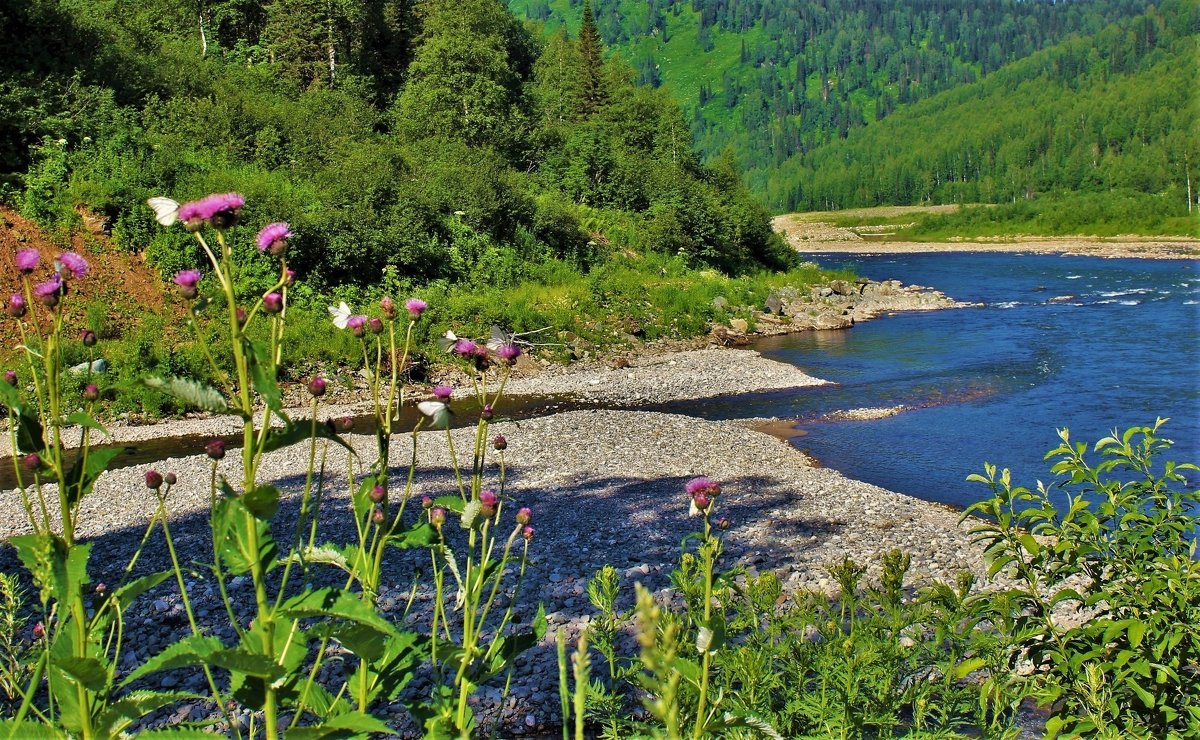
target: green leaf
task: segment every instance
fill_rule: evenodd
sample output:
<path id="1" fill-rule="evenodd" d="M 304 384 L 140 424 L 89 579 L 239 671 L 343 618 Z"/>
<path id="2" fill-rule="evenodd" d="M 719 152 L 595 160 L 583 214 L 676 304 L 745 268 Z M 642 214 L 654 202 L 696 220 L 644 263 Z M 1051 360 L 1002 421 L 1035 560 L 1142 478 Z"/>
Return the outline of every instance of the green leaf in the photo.
<path id="1" fill-rule="evenodd" d="M 66 475 L 68 503 L 73 506 L 93 490 L 95 484 L 101 474 L 106 471 L 112 460 L 131 449 L 124 447 L 102 447 L 89 450 L 86 458 L 82 455 L 76 460 Z"/>
<path id="2" fill-rule="evenodd" d="M 1130 643 L 1132 647 L 1137 648 L 1141 643 L 1147 628 L 1146 623 L 1141 621 L 1135 621 L 1128 626 L 1127 635 Z"/>
<path id="3" fill-rule="evenodd" d="M 17 438 L 18 450 L 23 453 L 43 452 L 46 448 L 44 429 L 38 417 L 28 410 L 21 409 L 17 418 Z"/>
<path id="4" fill-rule="evenodd" d="M 161 671 L 205 664 L 210 656 L 223 649 L 222 643 L 215 637 L 196 635 L 189 635 L 170 645 L 162 651 L 149 659 L 123 679 L 120 686 L 124 686 L 146 675 Z"/>
<path id="5" fill-rule="evenodd" d="M 386 544 L 399 549 L 406 549 L 420 547 L 430 547 L 438 541 L 438 537 L 436 529 L 426 521 L 415 524 L 408 529 L 390 536 L 386 539 Z"/>
<path id="6" fill-rule="evenodd" d="M 148 387 L 165 393 L 193 407 L 206 411 L 221 413 L 227 413 L 229 408 L 224 396 L 215 388 L 192 380 L 175 377 L 163 378 L 152 376 L 143 379 L 143 383 Z"/>
<path id="7" fill-rule="evenodd" d="M 357 712 L 349 712 L 332 718 L 320 725 L 293 729 L 287 733 L 288 739 L 297 738 L 304 740 L 331 740 L 343 738 L 361 737 L 376 733 L 392 736 L 397 735 L 385 722 L 368 714 Z"/>
<path id="8" fill-rule="evenodd" d="M 281 493 L 274 485 L 260 485 L 248 492 L 242 497 L 242 501 L 247 510 L 257 518 L 261 520 L 270 520 L 278 512 Z"/>
<path id="9" fill-rule="evenodd" d="M 118 701 L 108 706 L 93 724 L 103 737 L 116 737 L 135 722 L 155 710 L 179 701 L 202 698 L 198 695 L 186 692 L 172 692 L 134 691 L 124 696 Z"/>
<path id="10" fill-rule="evenodd" d="M 173 571 L 165 570 L 143 576 L 120 587 L 113 592 L 112 598 L 116 600 L 120 611 L 124 613 L 136 598 L 165 580 L 172 575 Z"/>
<path id="11" fill-rule="evenodd" d="M 217 651 L 209 655 L 206 661 L 209 665 L 224 668 L 230 671 L 271 681 L 276 680 L 285 674 L 286 669 L 265 655 L 242 648 L 231 648 Z"/>
<path id="12" fill-rule="evenodd" d="M 433 507 L 441 507 L 452 513 L 461 514 L 466 506 L 466 502 L 459 495 L 448 495 L 436 498 L 433 502 Z"/>
<path id="13" fill-rule="evenodd" d="M 954 670 L 954 677 L 957 679 L 962 679 L 972 673 L 985 667 L 987 663 L 985 659 L 977 657 L 965 660 L 957 665 Z"/>
<path id="14" fill-rule="evenodd" d="M 76 412 L 67 416 L 65 420 L 71 424 L 93 429 L 98 430 L 107 437 L 109 434 L 107 429 L 89 415 L 83 412 Z"/>
<path id="15" fill-rule="evenodd" d="M 350 545 L 339 545 L 332 543 L 326 543 L 321 545 L 303 549 L 299 556 L 302 561 L 313 563 L 332 565 L 348 573 L 352 570 L 352 563 L 357 553 L 357 547 Z"/>
<path id="16" fill-rule="evenodd" d="M 478 500 L 473 500 L 466 503 L 462 511 L 460 522 L 460 526 L 464 529 L 471 529 L 483 523 L 482 508 L 482 503 Z"/>
<path id="17" fill-rule="evenodd" d="M 380 616 L 373 608 L 364 603 L 353 593 L 340 589 L 327 587 L 302 593 L 288 599 L 281 605 L 280 613 L 294 618 L 334 616 L 370 627 L 383 634 L 394 636 L 400 634 L 393 624 Z"/>
<path id="18" fill-rule="evenodd" d="M 8 738 L 18 738 L 22 740 L 38 740 L 63 738 L 68 737 L 56 728 L 42 724 L 33 720 L 25 720 L 18 723 L 13 719 L 0 721 L 0 736 Z"/>
<path id="19" fill-rule="evenodd" d="M 212 512 L 213 524 L 218 550 L 230 571 L 236 574 L 245 574 L 251 570 L 253 558 L 265 571 L 271 568 L 277 555 L 277 546 L 271 534 L 269 523 L 251 514 L 241 498 L 222 497 L 217 500 Z M 251 541 L 257 541 L 257 552 L 251 552 Z M 255 527 L 252 538 L 250 527 Z"/>
<path id="20" fill-rule="evenodd" d="M 293 423 L 289 420 L 284 427 L 274 427 L 268 431 L 263 447 L 263 453 L 272 452 L 309 439 L 313 435 L 314 427 L 301 424 Z M 352 447 L 325 424 L 317 423 L 315 427 L 315 437 L 331 440 L 340 445 L 352 454 L 356 454 Z"/>
<path id="21" fill-rule="evenodd" d="M 1153 708 L 1155 703 L 1154 696 L 1139 684 L 1136 679 L 1131 676 L 1126 676 L 1125 681 L 1126 685 L 1134 692 L 1142 703 L 1147 708 Z"/>
<path id="22" fill-rule="evenodd" d="M 246 339 L 245 344 L 251 378 L 255 390 L 259 393 L 267 407 L 284 418 L 281 393 L 276 380 L 276 368 L 269 349 Z"/>
<path id="23" fill-rule="evenodd" d="M 92 692 L 99 692 L 104 688 L 107 681 L 107 672 L 104 665 L 97 659 L 72 656 L 51 656 L 51 666 L 65 674 L 68 678 Z"/>

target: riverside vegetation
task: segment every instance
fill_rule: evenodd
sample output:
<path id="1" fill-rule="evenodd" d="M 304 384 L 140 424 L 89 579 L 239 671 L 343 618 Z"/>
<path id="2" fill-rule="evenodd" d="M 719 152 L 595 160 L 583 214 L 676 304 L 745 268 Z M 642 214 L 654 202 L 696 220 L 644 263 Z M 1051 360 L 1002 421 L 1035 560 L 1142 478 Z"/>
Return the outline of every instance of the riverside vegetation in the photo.
<path id="1" fill-rule="evenodd" d="M 234 461 L 219 441 L 206 446 L 212 460 L 209 561 L 193 574 L 174 551 L 169 510 L 174 473 L 146 470 L 147 493 L 156 503 L 140 548 L 110 585 L 88 570 L 92 544 L 76 540 L 77 514 L 116 451 L 91 444 L 106 431 L 91 415 L 103 379 L 71 374 L 63 365 L 64 325 L 89 264 L 73 252 L 60 255 L 46 276 L 35 251 L 18 254 L 23 289 L 8 300 L 8 312 L 25 336 L 26 365 L 0 382 L 21 496 L 30 533 L 11 538 L 31 583 L 0 580 L 0 639 L 10 648 L 0 666 L 6 736 L 107 737 L 138 729 L 157 710 L 182 701 L 207 700 L 211 717 L 197 724 L 143 734 L 202 734 L 205 726 L 241 737 L 338 737 L 395 733 L 380 711 L 399 701 L 425 735 L 466 737 L 502 730 L 477 726 L 469 698 L 484 686 L 509 686 L 521 653 L 544 639 L 548 624 L 541 614 L 517 628 L 508 596 L 523 587 L 524 563 L 537 543 L 534 512 L 506 487 L 505 438 L 489 438 L 488 423 L 502 408 L 505 379 L 522 348 L 457 339 L 450 348 L 470 374 L 481 408 L 471 449 L 456 453 L 446 431 L 455 473 L 447 495 L 416 501 L 409 495 L 420 459 L 395 472 L 388 465 L 395 435 L 442 434 L 452 413 L 454 389 L 440 385 L 418 406 L 424 418 L 412 431 L 395 428 L 396 410 L 407 402 L 397 376 L 427 302 L 381 300 L 375 316 L 334 309 L 334 327 L 357 342 L 371 386 L 377 458 L 352 460 L 348 481 L 325 481 L 324 459 L 342 452 L 339 423 L 318 421 L 325 380 L 310 378 L 311 421 L 290 419 L 276 385 L 295 277 L 286 263 L 290 226 L 274 222 L 260 231 L 256 246 L 274 262 L 276 277 L 265 294 L 246 306 L 238 301 L 231 234 L 245 200 L 230 192 L 181 205 L 157 200 L 160 222 L 191 233 L 208 264 L 181 270 L 175 280 L 195 326 L 216 324 L 229 352 L 210 355 L 214 385 L 168 376 L 144 380 L 193 406 L 242 418 L 244 443 Z M 1015 737 L 1018 707 L 1028 698 L 1049 708 L 1047 734 L 1158 738 L 1192 736 L 1200 727 L 1200 567 L 1195 556 L 1200 497 L 1183 476 L 1195 465 L 1159 462 L 1170 443 L 1160 435 L 1161 421 L 1097 441 L 1098 463 L 1063 431 L 1061 446 L 1049 453 L 1058 482 L 1028 490 L 991 466 L 973 478 L 990 487 L 992 496 L 971 508 L 994 574 L 1010 575 L 1006 588 L 980 587 L 967 577 L 911 595 L 903 586 L 908 556 L 888 553 L 878 584 L 863 584 L 864 566 L 849 560 L 830 566 L 838 594 L 786 594 L 773 575 L 749 577 L 721 566 L 723 532 L 736 525 L 722 515 L 720 482 L 697 476 L 683 490 L 699 529 L 684 539 L 673 581 L 677 602 L 661 603 L 639 587 L 632 610 L 624 608 L 613 568 L 602 568 L 587 589 L 598 615 L 576 646 L 559 645 L 563 736 L 802 737 L 905 735 Z M 178 588 L 191 633 L 134 668 L 118 665 L 131 604 L 172 583 Z M 434 607 L 428 624 L 397 626 L 377 605 L 381 572 L 392 553 L 426 550 L 430 569 L 412 580 L 410 595 L 432 591 Z M 306 445 L 309 457 L 297 526 L 283 532 L 277 521 L 281 492 L 257 473 L 263 454 L 290 445 Z M 223 641 L 197 620 L 186 595 L 189 576 L 207 579 L 219 589 L 233 637 Z M 318 523 L 332 487 L 345 485 L 356 536 L 348 542 L 325 542 Z M 206 694 L 156 689 L 153 677 L 166 669 L 202 673 Z M 136 563 L 155 529 L 164 536 L 172 568 L 143 574 Z M 75 424 L 84 431 L 77 455 L 64 449 L 62 429 Z M 232 577 L 249 582 L 254 603 L 240 603 L 226 585 Z M 68 414 L 63 394 L 79 385 L 86 410 Z M 430 677 L 428 694 L 403 689 L 419 673 Z"/>

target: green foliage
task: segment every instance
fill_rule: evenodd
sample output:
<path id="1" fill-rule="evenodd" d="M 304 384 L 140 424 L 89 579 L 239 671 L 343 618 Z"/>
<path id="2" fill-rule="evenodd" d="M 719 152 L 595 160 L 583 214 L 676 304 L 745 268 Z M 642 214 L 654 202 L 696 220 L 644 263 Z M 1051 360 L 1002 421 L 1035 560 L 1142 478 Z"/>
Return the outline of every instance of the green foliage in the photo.
<path id="1" fill-rule="evenodd" d="M 973 530 L 985 546 L 991 572 L 1011 571 L 1019 584 L 1007 594 L 1013 629 L 1006 647 L 1010 665 L 1025 659 L 1033 664 L 1032 694 L 1041 704 L 1055 707 L 1047 726 L 1049 734 L 1139 737 L 1183 737 L 1200 728 L 1200 629 L 1200 563 L 1196 560 L 1200 518 L 1200 491 L 1189 488 L 1183 471 L 1197 471 L 1194 464 L 1159 463 L 1159 458 L 1172 444 L 1158 433 L 1165 420 L 1159 419 L 1153 426 L 1135 427 L 1099 440 L 1091 450 L 1101 458 L 1094 463 L 1087 461 L 1088 444 L 1071 442 L 1067 430 L 1060 431 L 1061 445 L 1046 455 L 1059 481 L 1032 489 L 1013 485 L 1009 471 L 985 465 L 985 474 L 970 477 L 992 488 L 992 497 L 967 509 L 989 518 Z"/>

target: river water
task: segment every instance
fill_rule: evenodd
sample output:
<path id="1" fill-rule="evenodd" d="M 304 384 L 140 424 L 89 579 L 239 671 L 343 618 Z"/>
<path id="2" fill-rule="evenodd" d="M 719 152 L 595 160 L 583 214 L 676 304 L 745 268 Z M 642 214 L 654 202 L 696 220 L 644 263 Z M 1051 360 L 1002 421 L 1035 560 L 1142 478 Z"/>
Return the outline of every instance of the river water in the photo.
<path id="1" fill-rule="evenodd" d="M 793 364 L 839 385 L 729 399 L 686 410 L 712 418 L 771 416 L 809 420 L 793 443 L 823 463 L 848 475 L 925 499 L 962 507 L 985 496 L 986 488 L 963 480 L 986 461 L 1010 468 L 1021 483 L 1053 479 L 1042 456 L 1058 443 L 1056 427 L 1069 427 L 1073 439 L 1095 441 L 1112 429 L 1152 423 L 1157 416 L 1171 417 L 1162 434 L 1175 442 L 1172 459 L 1200 463 L 1200 261 L 1142 260 L 985 253 L 819 256 L 822 266 L 851 266 L 864 276 L 935 287 L 955 299 L 983 304 L 975 308 L 902 314 L 867 322 L 848 331 L 796 334 L 755 344 L 764 355 Z M 812 422 L 832 410 L 900 405 L 913 410 L 880 420 Z"/>

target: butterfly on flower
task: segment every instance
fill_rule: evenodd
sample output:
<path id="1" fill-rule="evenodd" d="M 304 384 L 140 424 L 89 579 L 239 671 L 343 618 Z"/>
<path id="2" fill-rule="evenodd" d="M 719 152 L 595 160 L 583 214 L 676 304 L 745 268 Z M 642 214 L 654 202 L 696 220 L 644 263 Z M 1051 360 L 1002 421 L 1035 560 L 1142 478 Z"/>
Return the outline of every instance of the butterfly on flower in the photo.
<path id="1" fill-rule="evenodd" d="M 177 221 L 180 207 L 179 203 L 169 198 L 158 196 L 149 198 L 146 202 L 155 212 L 155 220 L 163 226 L 171 226 Z"/>

